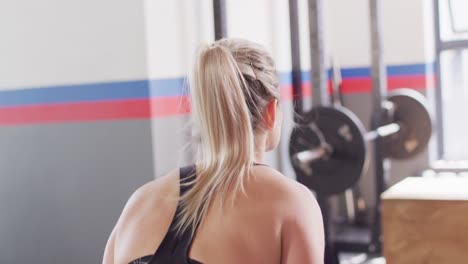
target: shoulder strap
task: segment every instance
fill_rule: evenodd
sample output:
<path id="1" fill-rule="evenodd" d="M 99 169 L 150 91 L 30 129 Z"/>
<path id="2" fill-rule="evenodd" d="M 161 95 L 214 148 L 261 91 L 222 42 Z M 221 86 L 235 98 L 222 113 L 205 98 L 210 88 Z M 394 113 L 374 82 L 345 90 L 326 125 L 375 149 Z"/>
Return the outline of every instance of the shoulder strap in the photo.
<path id="1" fill-rule="evenodd" d="M 180 168 L 180 177 L 179 175 L 180 183 L 180 196 L 184 195 L 186 192 L 190 190 L 192 186 L 191 182 L 196 176 L 196 165 L 191 165 Z"/>
<path id="2" fill-rule="evenodd" d="M 169 263 L 178 264 L 187 264 L 187 259 L 188 251 L 190 247 L 192 239 L 191 234 L 191 230 L 188 230 L 181 234 L 177 235 L 175 227 L 181 208 L 181 204 L 179 202 L 173 219 L 167 232 L 163 240 L 150 261 L 149 264 Z M 180 168 L 179 184 L 180 188 L 180 196 L 184 195 L 192 186 L 192 181 L 196 176 L 196 165 L 190 165 Z"/>

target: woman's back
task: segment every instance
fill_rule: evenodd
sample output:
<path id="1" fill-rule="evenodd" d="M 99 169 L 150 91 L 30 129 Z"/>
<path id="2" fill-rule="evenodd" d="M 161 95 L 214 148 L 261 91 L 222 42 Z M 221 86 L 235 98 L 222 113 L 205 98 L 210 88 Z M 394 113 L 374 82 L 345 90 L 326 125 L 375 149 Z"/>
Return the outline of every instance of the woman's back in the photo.
<path id="1" fill-rule="evenodd" d="M 243 39 L 223 39 L 199 49 L 190 80 L 190 95 L 195 129 L 198 133 L 196 165 L 196 177 L 191 177 L 184 167 L 180 178 L 178 170 L 142 187 L 131 198 L 113 232 L 106 248 L 104 263 L 126 263 L 150 255 L 150 264 L 189 264 L 188 258 L 204 263 L 323 263 L 324 245 L 322 220 L 319 208 L 311 192 L 295 181 L 288 179 L 269 167 L 253 165 L 262 162 L 265 152 L 273 150 L 279 144 L 281 133 L 282 113 L 280 101 L 279 78 L 272 56 L 260 45 Z M 156 254 L 151 257 L 158 247 Z"/>
<path id="2" fill-rule="evenodd" d="M 221 197 L 216 196 L 192 241 L 189 258 L 204 263 L 323 263 L 323 257 L 320 253 L 323 246 L 323 237 L 320 211 L 311 193 L 301 185 L 283 176 L 278 172 L 268 167 L 257 166 L 252 169 L 252 175 L 245 182 L 245 194 L 239 194 L 234 204 L 225 203 L 221 206 Z M 153 255 L 165 236 L 174 217 L 179 197 L 179 172 L 173 172 L 140 188 L 129 201 L 112 235 L 114 240 L 113 261 L 108 263 L 127 263 L 144 256 Z M 312 233 L 314 238 L 308 237 Z"/>

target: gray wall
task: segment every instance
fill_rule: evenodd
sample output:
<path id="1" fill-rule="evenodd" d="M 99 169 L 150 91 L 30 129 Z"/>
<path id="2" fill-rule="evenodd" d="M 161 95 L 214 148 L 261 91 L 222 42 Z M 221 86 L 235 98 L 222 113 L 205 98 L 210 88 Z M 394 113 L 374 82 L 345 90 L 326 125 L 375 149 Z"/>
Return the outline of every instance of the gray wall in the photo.
<path id="1" fill-rule="evenodd" d="M 161 177 L 165 175 L 170 171 L 176 168 L 187 164 L 193 162 L 194 156 L 192 152 L 192 145 L 190 145 L 191 137 L 191 120 L 189 116 L 173 116 L 169 117 L 165 117 L 154 119 L 152 123 L 153 149 L 154 164 L 156 164 L 155 173 L 155 177 Z"/>
<path id="2" fill-rule="evenodd" d="M 153 167 L 150 122 L 146 121 L 99 122 L 64 124 L 32 125 L 0 128 L 0 240 L 0 263 L 99 263 L 106 241 L 127 199 L 136 188 L 153 178 Z"/>

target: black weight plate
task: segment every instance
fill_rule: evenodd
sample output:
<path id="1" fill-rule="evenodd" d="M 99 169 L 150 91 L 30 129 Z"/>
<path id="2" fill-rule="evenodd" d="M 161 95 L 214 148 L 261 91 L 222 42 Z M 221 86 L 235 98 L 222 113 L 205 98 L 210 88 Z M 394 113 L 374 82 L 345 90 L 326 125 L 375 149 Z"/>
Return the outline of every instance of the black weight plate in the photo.
<path id="1" fill-rule="evenodd" d="M 385 156 L 394 159 L 408 159 L 422 152 L 428 145 L 432 132 L 432 123 L 430 114 L 427 108 L 427 103 L 425 97 L 417 91 L 409 89 L 399 89 L 389 93 L 387 100 L 393 103 L 394 107 L 394 112 L 392 120 L 400 125 L 400 130 L 396 133 L 383 138 Z"/>
<path id="2" fill-rule="evenodd" d="M 363 126 L 359 119 L 350 111 L 342 107 L 316 107 L 304 115 L 304 119 L 297 126 L 293 131 L 290 138 L 289 154 L 291 158 L 291 163 L 296 173 L 297 180 L 319 194 L 324 195 L 330 195 L 343 192 L 357 182 L 361 175 L 367 160 L 366 153 L 366 145 L 363 134 L 364 130 Z M 311 171 L 307 172 L 292 162 L 292 158 L 296 153 L 316 147 L 321 146 L 320 137 L 311 126 L 315 125 L 322 133 L 326 143 L 330 145 L 332 149 L 331 153 L 328 157 L 314 161 L 309 163 Z"/>

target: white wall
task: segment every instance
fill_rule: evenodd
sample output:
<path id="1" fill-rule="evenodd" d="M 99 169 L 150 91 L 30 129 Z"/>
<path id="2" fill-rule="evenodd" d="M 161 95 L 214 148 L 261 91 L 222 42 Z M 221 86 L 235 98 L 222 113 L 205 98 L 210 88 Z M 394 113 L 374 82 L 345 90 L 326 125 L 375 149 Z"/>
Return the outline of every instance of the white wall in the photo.
<path id="1" fill-rule="evenodd" d="M 289 71 L 291 67 L 290 52 L 289 27 L 288 0 L 258 0 L 254 1 L 248 0 L 227 0 L 228 23 L 228 37 L 238 37 L 248 39 L 262 44 L 272 53 L 279 71 Z"/>
<path id="2" fill-rule="evenodd" d="M 407 64 L 428 62 L 426 49 L 431 47 L 425 44 L 426 39 L 425 34 L 427 34 L 426 27 L 427 28 L 425 15 L 427 15 L 425 11 L 428 0 L 393 0 L 391 1 L 382 1 L 382 8 L 384 11 L 382 15 L 383 23 L 383 39 L 385 46 L 385 62 L 389 64 Z"/>
<path id="3" fill-rule="evenodd" d="M 248 39 L 259 43 L 265 46 L 272 55 L 275 60 L 276 66 L 279 72 L 289 72 L 291 68 L 290 41 L 288 2 L 287 0 L 277 0 L 273 1 L 267 0 L 258 0 L 254 1 L 248 0 L 227 0 L 228 23 L 228 36 Z M 282 108 L 284 118 L 283 122 L 282 137 L 280 144 L 277 150 L 267 154 L 265 162 L 281 170 L 287 177 L 295 177 L 289 162 L 288 155 L 289 136 L 293 125 L 292 116 L 292 106 L 291 102 L 283 101 Z"/>
<path id="4" fill-rule="evenodd" d="M 427 40 L 432 42 L 432 38 L 426 36 L 431 33 L 427 31 L 428 25 L 432 27 L 431 21 L 427 21 L 427 16 L 432 16 L 432 14 L 427 12 L 427 7 L 431 5 L 431 1 L 425 0 L 392 0 L 390 1 L 381 1 L 382 18 L 382 27 L 384 54 L 384 60 L 388 65 L 411 64 L 428 62 L 434 58 L 431 51 L 432 45 L 427 45 Z M 364 66 L 369 67 L 370 63 L 370 36 L 369 13 L 369 0 L 356 0 L 352 1 L 330 0 L 326 0 L 327 30 L 327 44 L 331 55 L 338 60 L 342 67 L 360 67 Z"/>
<path id="5" fill-rule="evenodd" d="M 329 54 L 338 63 L 343 67 L 356 67 L 369 66 L 370 62 L 370 33 L 368 0 L 341 1 L 339 0 L 325 0 L 326 16 L 326 23 L 327 43 Z"/>
<path id="6" fill-rule="evenodd" d="M 11 0 L 1 0 L 0 5 L 0 89 L 32 88 L 40 86 L 63 84 L 70 84 L 146 78 L 145 45 L 145 31 L 143 15 L 143 5 L 141 1 L 118 0 L 103 0 L 97 1 L 89 0 L 71 1 L 53 0 L 33 1 Z"/>
<path id="7" fill-rule="evenodd" d="M 177 0 L 173 1 L 155 0 L 146 0 L 145 5 L 148 75 L 150 80 L 167 79 L 174 79 L 187 78 L 194 58 L 195 52 L 200 45 L 214 41 L 212 1 L 206 0 Z M 185 114 L 152 119 L 153 153 L 155 165 L 155 176 L 159 177 L 164 175 L 169 171 L 184 164 L 192 162 L 193 156 L 188 145 L 191 135 L 190 116 Z M 157 102 L 153 101 L 152 106 L 153 112 L 159 107 Z"/>
<path id="8" fill-rule="evenodd" d="M 196 49 L 203 43 L 211 42 L 214 38 L 212 6 L 210 0 L 175 0 L 171 1 L 159 0 L 145 0 L 145 13 L 148 60 L 148 73 L 150 79 L 154 79 L 186 76 L 194 56 Z"/>

